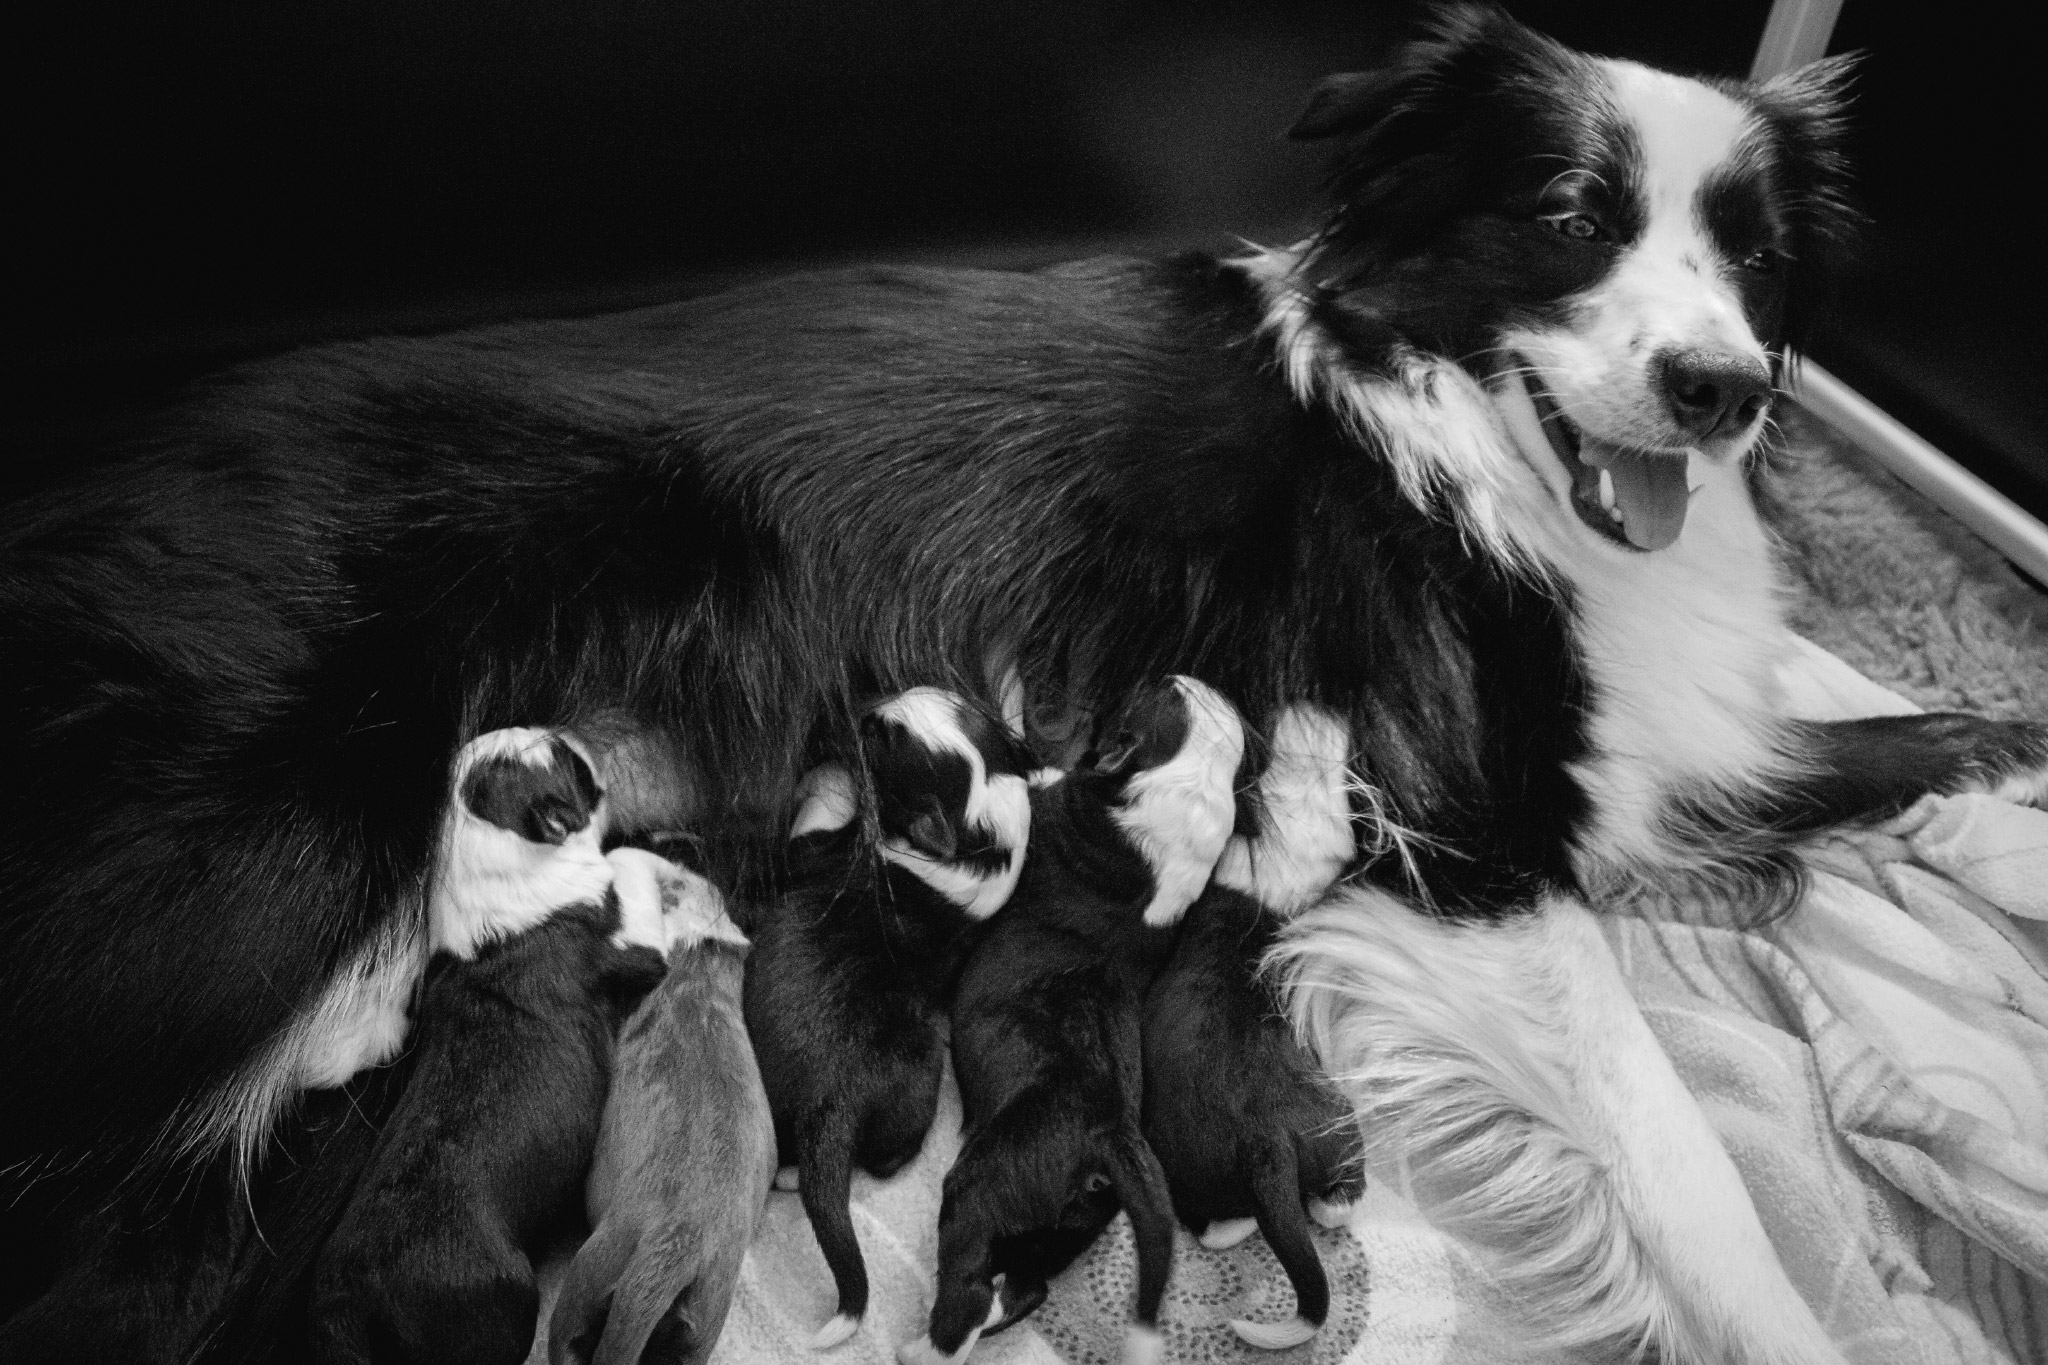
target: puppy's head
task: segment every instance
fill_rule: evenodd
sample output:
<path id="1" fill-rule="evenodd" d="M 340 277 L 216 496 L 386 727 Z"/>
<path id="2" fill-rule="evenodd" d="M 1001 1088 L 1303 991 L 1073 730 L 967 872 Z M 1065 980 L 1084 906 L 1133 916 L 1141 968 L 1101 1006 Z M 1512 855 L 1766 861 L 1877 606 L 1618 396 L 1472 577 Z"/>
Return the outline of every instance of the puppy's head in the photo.
<path id="1" fill-rule="evenodd" d="M 1822 272 L 1855 218 L 1846 203 L 1840 103 L 1848 65 L 1837 58 L 1763 84 L 1693 79 L 1570 51 L 1488 6 L 1439 10 L 1427 36 L 1404 49 L 1387 69 L 1326 80 L 1293 131 L 1300 138 L 1345 137 L 1334 217 L 1304 266 L 1326 328 L 1365 350 L 1405 342 L 1462 362 L 1488 380 L 1522 456 L 1596 536 L 1647 552 L 1667 547 L 1683 530 L 1689 495 L 1688 458 L 1727 462 L 1752 448 L 1761 434 L 1786 344 L 1796 341 L 1822 289 Z"/>
<path id="2" fill-rule="evenodd" d="M 1002 906 L 1014 889 L 1029 833 L 1030 811 L 1022 746 L 1006 729 L 955 694 L 925 686 L 900 693 L 878 704 L 861 720 L 860 747 L 873 782 L 882 857 L 913 872 L 975 919 L 986 918 Z"/>
<path id="3" fill-rule="evenodd" d="M 1217 692 L 1193 678 L 1178 675 L 1137 691 L 1103 730 L 1104 738 L 1072 777 L 1090 786 L 1109 804 L 1113 822 L 1144 859 L 1154 882 L 1154 893 L 1144 913 L 1145 924 L 1156 927 L 1174 924 L 1201 893 L 1229 839 L 1237 816 L 1235 785 L 1244 752 L 1244 730 L 1236 710 Z"/>
<path id="4" fill-rule="evenodd" d="M 510 728 L 483 734 L 459 751 L 428 910 L 435 947 L 467 958 L 481 943 L 518 933 L 568 905 L 602 901 L 612 877 L 599 845 L 604 826 L 603 796 L 587 758 L 560 733 L 542 729 Z"/>
<path id="5" fill-rule="evenodd" d="M 510 729 L 488 733 L 467 746 L 458 759 L 458 799 L 476 819 L 535 843 L 560 845 L 589 829 L 602 797 L 589 762 L 559 734 L 542 730 Z"/>
<path id="6" fill-rule="evenodd" d="M 744 954 L 750 943 L 731 919 L 719 888 L 706 877 L 652 851 L 624 845 L 607 854 L 620 907 L 621 925 L 612 942 L 619 947 L 636 944 L 654 948 L 666 957 L 674 950 L 687 950 L 703 942 L 715 942 Z"/>

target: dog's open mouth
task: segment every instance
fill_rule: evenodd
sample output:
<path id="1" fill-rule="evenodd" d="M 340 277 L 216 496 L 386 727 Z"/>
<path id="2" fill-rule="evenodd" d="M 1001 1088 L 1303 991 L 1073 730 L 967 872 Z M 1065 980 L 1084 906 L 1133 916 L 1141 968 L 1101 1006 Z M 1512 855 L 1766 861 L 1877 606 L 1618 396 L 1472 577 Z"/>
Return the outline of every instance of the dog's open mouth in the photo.
<path id="1" fill-rule="evenodd" d="M 1548 391 L 1531 376 L 1522 377 L 1547 443 L 1572 478 L 1572 507 L 1586 524 L 1608 539 L 1646 551 L 1660 550 L 1674 543 L 1682 532 L 1690 498 L 1687 452 L 1649 450 L 1610 443 L 1589 436 L 1568 418 Z"/>

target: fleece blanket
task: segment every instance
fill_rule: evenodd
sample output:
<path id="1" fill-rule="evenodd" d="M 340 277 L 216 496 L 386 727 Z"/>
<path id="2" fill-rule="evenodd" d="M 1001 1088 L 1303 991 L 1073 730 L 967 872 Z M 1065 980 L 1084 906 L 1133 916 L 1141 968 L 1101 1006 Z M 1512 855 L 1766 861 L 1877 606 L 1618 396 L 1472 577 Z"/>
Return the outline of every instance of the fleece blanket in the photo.
<path id="1" fill-rule="evenodd" d="M 1730 1151 L 1794 1282 L 1856 1365 L 2048 1362 L 2048 814 L 1978 797 L 1929 799 L 1881 829 L 1819 841 L 1808 852 L 1812 889 L 1794 914 L 1759 930 L 1684 908 L 1605 918 L 1605 931 L 1646 1018 Z M 1471 1254 L 1418 1216 L 1399 1170 L 1375 1171 L 1349 1227 L 1316 1233 L 1334 1293 L 1326 1330 L 1284 1359 L 1362 1365 L 1492 1365 L 1535 1360 Z M 930 1304 L 940 1183 L 959 1146 L 958 1103 L 949 1081 L 938 1122 L 921 1157 L 888 1183 L 856 1176 L 853 1213 L 874 1286 L 869 1316 L 859 1335 L 828 1354 L 836 1365 L 889 1365 L 897 1344 L 920 1336 Z M 795 1194 L 773 1193 L 714 1362 L 724 1365 L 791 1365 L 815 1359 L 806 1342 L 835 1309 L 832 1284 Z M 1273 1359 L 1242 1344 L 1225 1324 L 1242 1315 L 1276 1322 L 1292 1313 L 1292 1290 L 1260 1238 L 1214 1253 L 1182 1234 L 1162 1324 L 1173 1361 Z M 1120 1217 L 1027 1323 L 975 1346 L 975 1365 L 1114 1362 L 1134 1289 L 1129 1225 Z M 1813 719 L 1911 710 L 1914 703 L 1803 641 L 1782 680 L 1787 710 Z M 1891 622 L 1861 612 L 1862 633 L 1827 637 L 1871 673 L 1899 649 L 1895 632 L 1951 631 L 1986 610 L 1972 588 L 1947 615 Z M 1941 681 L 1893 675 L 1886 680 L 1929 701 L 2008 713 L 2037 709 Z M 1814 596 L 1831 596 L 1830 563 L 1796 561 Z M 1822 510 L 1866 495 L 1858 488 L 1812 487 Z M 1868 572 L 1844 577 L 1839 592 L 1868 590 Z M 1924 553 L 1899 572 L 1926 573 Z"/>

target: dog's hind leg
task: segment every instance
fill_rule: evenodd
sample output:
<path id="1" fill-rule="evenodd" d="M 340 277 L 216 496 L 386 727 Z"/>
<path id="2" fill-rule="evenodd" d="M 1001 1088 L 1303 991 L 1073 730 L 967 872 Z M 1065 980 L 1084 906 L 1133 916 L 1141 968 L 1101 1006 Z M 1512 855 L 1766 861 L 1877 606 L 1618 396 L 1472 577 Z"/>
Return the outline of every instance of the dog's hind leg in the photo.
<path id="1" fill-rule="evenodd" d="M 797 1132 L 799 1185 L 798 1191 L 820 1249 L 832 1273 L 838 1293 L 837 1314 L 816 1333 L 811 1342 L 812 1349 L 825 1350 L 838 1345 L 857 1332 L 867 1306 L 869 1287 L 863 1257 L 857 1240 L 850 1209 L 850 1185 L 856 1114 L 841 1104 L 808 1116 Z"/>
<path id="2" fill-rule="evenodd" d="M 1158 1329 L 1159 1310 L 1173 1265 L 1175 1224 L 1167 1179 L 1155 1153 L 1135 1127 L 1116 1135 L 1109 1152 L 1109 1174 L 1132 1225 L 1136 1252 L 1137 1280 L 1134 1322 L 1127 1331 L 1123 1353 L 1123 1365 L 1154 1365 L 1164 1359 L 1164 1343 Z"/>
<path id="3" fill-rule="evenodd" d="M 584 1365 L 592 1359 L 605 1332 L 617 1287 L 638 1245 L 637 1230 L 627 1228 L 624 1219 L 604 1219 L 574 1256 L 550 1319 L 548 1356 L 550 1365 Z"/>
<path id="4" fill-rule="evenodd" d="M 1669 1365 L 1840 1365 L 1841 1356 L 1784 1271 L 1731 1160 L 1644 1021 L 1589 910 L 1556 898 L 1504 923 L 1451 924 L 1417 914 L 1381 891 L 1354 889 L 1338 894 L 1291 926 L 1274 953 L 1285 974 L 1290 1012 L 1357 1111 L 1369 1163 L 1408 1164 L 1418 1201 L 1437 1222 L 1480 1248 L 1526 1318 L 1533 1343 L 1559 1349 L 1647 1350 Z"/>
<path id="5" fill-rule="evenodd" d="M 1296 1313 L 1290 1321 L 1277 1324 L 1260 1323 L 1234 1318 L 1229 1325 L 1249 1345 L 1268 1350 L 1291 1348 L 1309 1340 L 1322 1325 L 1328 1313 L 1329 1293 L 1327 1278 L 1311 1234 L 1301 1195 L 1297 1156 L 1292 1134 L 1278 1133 L 1259 1143 L 1252 1162 L 1251 1185 L 1259 1228 L 1290 1281 L 1296 1297 Z"/>

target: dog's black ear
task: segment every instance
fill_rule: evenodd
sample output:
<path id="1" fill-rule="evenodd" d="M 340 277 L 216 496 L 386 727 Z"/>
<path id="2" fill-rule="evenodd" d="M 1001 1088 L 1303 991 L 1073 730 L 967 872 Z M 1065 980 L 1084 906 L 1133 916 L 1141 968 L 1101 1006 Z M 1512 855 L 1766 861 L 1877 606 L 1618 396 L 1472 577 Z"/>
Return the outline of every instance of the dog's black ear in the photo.
<path id="1" fill-rule="evenodd" d="M 918 801 L 917 810 L 906 826 L 905 835 L 913 847 L 926 856 L 938 861 L 951 861 L 958 851 L 958 834 L 937 796 L 925 794 Z"/>
<path id="2" fill-rule="evenodd" d="M 1406 84 L 1404 73 L 1394 68 L 1374 71 L 1336 74 L 1322 79 L 1311 93 L 1307 105 L 1286 135 L 1293 140 L 1314 140 L 1358 131 L 1379 121 L 1394 109 Z"/>
<path id="3" fill-rule="evenodd" d="M 1831 273 L 1849 253 L 1864 219 L 1851 193 L 1847 146 L 1850 131 L 1848 108 L 1851 81 L 1863 54 L 1851 52 L 1819 60 L 1751 87 L 1750 99 L 1772 142 L 1772 171 L 1791 238 L 1786 252 L 1791 267 L 1785 272 L 1785 303 L 1774 345 L 1802 346 L 1815 318 L 1825 312 L 1836 287 Z"/>

